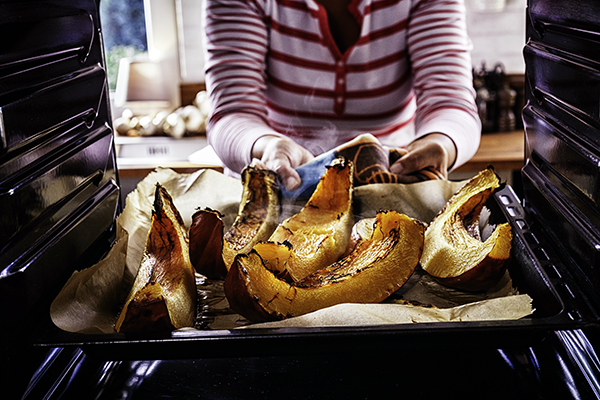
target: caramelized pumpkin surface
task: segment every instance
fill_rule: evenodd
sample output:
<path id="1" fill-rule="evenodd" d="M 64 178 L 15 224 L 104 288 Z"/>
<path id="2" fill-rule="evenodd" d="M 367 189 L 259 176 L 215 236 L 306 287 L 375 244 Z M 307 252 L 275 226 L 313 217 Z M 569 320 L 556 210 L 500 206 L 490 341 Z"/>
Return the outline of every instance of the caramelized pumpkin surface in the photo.
<path id="1" fill-rule="evenodd" d="M 496 284 L 504 274 L 510 254 L 512 242 L 512 230 L 508 223 L 498 225 L 489 238 L 483 242 L 479 236 L 479 218 L 486 201 L 501 184 L 493 169 L 489 168 L 482 171 L 462 187 L 448 202 L 428 227 L 425 236 L 425 246 L 421 262 L 423 269 L 442 284 L 459 289 L 470 291 L 479 291 L 488 289 Z"/>
<path id="2" fill-rule="evenodd" d="M 268 241 L 272 242 L 289 244 L 294 255 L 287 264 L 286 268 L 289 275 L 295 281 L 299 280 L 327 265 L 337 260 L 345 252 L 354 222 L 354 216 L 352 207 L 353 191 L 353 168 L 352 163 L 340 159 L 333 162 L 327 169 L 312 195 L 300 212 L 288 218 L 279 225 Z"/>
<path id="3" fill-rule="evenodd" d="M 196 271 L 211 279 L 223 279 L 237 254 L 246 253 L 257 243 L 268 239 L 278 225 L 279 221 L 279 201 L 280 191 L 275 172 L 250 166 L 242 172 L 243 191 L 237 215 L 231 227 L 225 233 L 222 217 L 218 211 L 207 209 L 197 210 L 192 217 L 192 224 L 189 231 L 190 239 L 190 255 Z"/>
<path id="4" fill-rule="evenodd" d="M 194 271 L 189 256 L 188 240 L 183 221 L 168 192 L 157 183 L 151 223 L 140 266 L 133 285 L 115 326 L 116 332 L 133 333 L 158 333 L 193 326 L 196 301 L 196 289 Z"/>
<path id="5" fill-rule="evenodd" d="M 271 252 L 280 255 L 276 263 L 266 263 L 256 250 L 237 257 L 225 280 L 225 293 L 233 310 L 252 321 L 276 320 L 300 315 L 340 303 L 374 303 L 381 302 L 403 285 L 413 273 L 419 261 L 423 249 L 424 233 L 424 225 L 419 221 L 393 211 L 387 211 L 378 213 L 371 237 L 361 242 L 348 256 L 297 281 L 290 283 L 278 277 L 277 264 L 286 263 L 285 255 L 290 253 L 285 245 L 274 243 L 266 243 L 262 246 L 272 247 Z"/>

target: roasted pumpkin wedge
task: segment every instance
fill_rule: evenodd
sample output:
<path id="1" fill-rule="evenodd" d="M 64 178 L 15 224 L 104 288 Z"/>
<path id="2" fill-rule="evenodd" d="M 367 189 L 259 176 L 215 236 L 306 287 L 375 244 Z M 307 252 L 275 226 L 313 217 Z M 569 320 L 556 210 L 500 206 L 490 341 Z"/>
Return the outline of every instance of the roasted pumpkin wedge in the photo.
<path id="1" fill-rule="evenodd" d="M 268 241 L 279 243 L 288 243 L 291 247 L 293 254 L 286 266 L 287 272 L 293 281 L 297 281 L 339 259 L 346 249 L 354 222 L 354 216 L 352 208 L 353 190 L 353 164 L 341 158 L 335 160 L 327 168 L 312 195 L 300 212 L 288 218 L 279 225 Z"/>
<path id="2" fill-rule="evenodd" d="M 276 320 L 304 314 L 339 303 L 374 303 L 381 302 L 403 285 L 413 273 L 419 261 L 423 249 L 424 225 L 419 221 L 393 211 L 378 212 L 372 236 L 368 239 L 363 241 L 346 257 L 296 282 L 288 283 L 283 279 L 279 279 L 255 249 L 245 255 L 238 255 L 225 280 L 224 289 L 231 308 L 239 314 L 252 321 Z M 285 245 L 272 242 L 260 245 L 284 248 L 280 255 L 286 254 Z M 280 258 L 279 262 L 286 262 Z"/>
<path id="3" fill-rule="evenodd" d="M 428 227 L 425 236 L 425 245 L 421 263 L 424 270 L 439 282 L 447 286 L 467 291 L 484 291 L 497 284 L 504 274 L 510 257 L 512 238 L 511 226 L 507 223 L 497 225 L 490 237 L 484 241 L 480 239 L 478 227 L 480 214 L 487 200 L 500 185 L 499 178 L 490 166 L 478 174 L 457 191 Z"/>
<path id="4" fill-rule="evenodd" d="M 199 210 L 194 213 L 189 233 L 190 237 L 190 254 L 195 270 L 211 279 L 220 279 L 224 278 L 236 254 L 249 252 L 256 243 L 267 240 L 279 224 L 279 203 L 280 191 L 276 174 L 269 170 L 248 166 L 242 173 L 243 190 L 238 213 L 231 227 L 227 232 L 223 233 L 224 229 L 222 217 L 218 212 L 210 209 Z"/>
<path id="5" fill-rule="evenodd" d="M 226 276 L 227 268 L 224 263 L 222 253 L 224 236 L 223 236 L 224 226 L 222 216 L 218 211 L 208 208 L 197 210 L 192 216 L 192 223 L 189 230 L 189 247 L 190 259 L 195 270 L 199 273 L 211 279 L 222 279 Z"/>
<path id="6" fill-rule="evenodd" d="M 196 304 L 196 288 L 194 272 L 189 256 L 188 239 L 181 215 L 174 205 L 171 197 L 165 188 L 158 184 L 156 186 L 151 223 L 138 273 L 115 326 L 116 331 L 131 334 L 153 334 L 167 332 L 176 329 L 193 326 Z"/>
<path id="7" fill-rule="evenodd" d="M 224 235 L 223 260 L 228 269 L 237 254 L 249 252 L 258 241 L 265 241 L 272 234 L 279 224 L 279 203 L 280 191 L 276 173 L 272 171 L 248 166 L 242 173 L 242 182 L 244 186 L 238 214 L 232 226 Z"/>

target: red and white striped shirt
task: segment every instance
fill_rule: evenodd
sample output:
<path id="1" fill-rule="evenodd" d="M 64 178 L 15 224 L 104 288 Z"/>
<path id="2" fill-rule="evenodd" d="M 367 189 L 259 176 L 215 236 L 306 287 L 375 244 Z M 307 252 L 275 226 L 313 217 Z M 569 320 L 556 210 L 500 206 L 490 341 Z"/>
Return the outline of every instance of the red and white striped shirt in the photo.
<path id="1" fill-rule="evenodd" d="M 325 9 L 313 0 L 206 0 L 205 20 L 206 82 L 213 107 L 207 133 L 209 142 L 228 169 L 239 172 L 250 162 L 253 143 L 260 137 L 269 134 L 278 134 L 290 137 L 316 155 L 329 150 L 365 132 L 372 133 L 386 146 L 401 147 L 428 133 L 441 132 L 452 138 L 457 148 L 457 157 L 454 167 L 461 165 L 474 155 L 479 145 L 481 127 L 474 101 L 469 39 L 466 34 L 464 0 L 352 0 L 349 9 L 361 27 L 359 40 L 342 55 L 331 34 Z"/>

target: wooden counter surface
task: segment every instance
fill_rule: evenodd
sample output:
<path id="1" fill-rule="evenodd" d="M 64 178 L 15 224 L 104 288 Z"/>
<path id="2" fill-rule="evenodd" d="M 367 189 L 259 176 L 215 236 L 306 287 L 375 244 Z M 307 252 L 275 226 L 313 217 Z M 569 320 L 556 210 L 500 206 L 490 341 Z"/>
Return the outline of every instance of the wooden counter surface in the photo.
<path id="1" fill-rule="evenodd" d="M 479 149 L 472 159 L 462 166 L 456 169 L 456 171 L 479 171 L 485 169 L 488 165 L 492 165 L 497 170 L 519 170 L 524 165 L 525 145 L 524 130 L 496 133 L 484 133 L 481 137 L 481 141 Z"/>

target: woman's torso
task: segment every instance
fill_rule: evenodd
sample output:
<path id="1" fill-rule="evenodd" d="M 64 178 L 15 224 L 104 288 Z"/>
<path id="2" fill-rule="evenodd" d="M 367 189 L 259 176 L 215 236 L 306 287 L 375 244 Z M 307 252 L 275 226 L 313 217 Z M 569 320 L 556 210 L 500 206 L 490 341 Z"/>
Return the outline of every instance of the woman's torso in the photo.
<path id="1" fill-rule="evenodd" d="M 267 58 L 267 83 L 266 96 L 270 123 L 276 130 L 291 136 L 308 147 L 319 137 L 320 149 L 309 149 L 316 153 L 327 150 L 363 132 L 370 132 L 382 139 L 405 128 L 411 133 L 402 135 L 406 144 L 413 138 L 411 127 L 415 109 L 410 66 L 407 48 L 407 30 L 411 0 L 353 0 L 349 3 L 347 15 L 327 13 L 325 7 L 312 0 L 265 0 L 263 9 L 269 30 L 269 52 Z M 337 44 L 329 22 L 347 23 L 349 18 L 355 18 L 355 27 L 361 31 L 357 39 L 353 27 L 347 27 L 346 43 L 338 37 Z M 320 0 L 332 11 L 330 0 Z M 324 136 L 331 138 L 330 143 L 322 140 Z M 339 47 L 340 42 L 343 47 L 350 46 L 342 52 Z M 402 145 L 395 137 L 394 145 Z"/>

